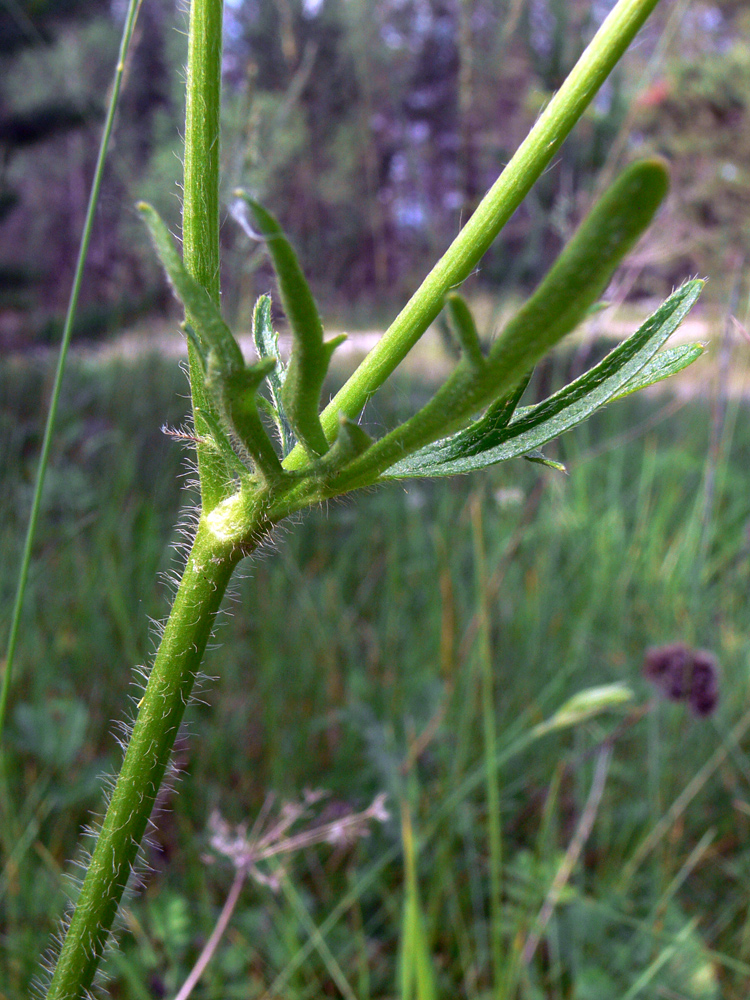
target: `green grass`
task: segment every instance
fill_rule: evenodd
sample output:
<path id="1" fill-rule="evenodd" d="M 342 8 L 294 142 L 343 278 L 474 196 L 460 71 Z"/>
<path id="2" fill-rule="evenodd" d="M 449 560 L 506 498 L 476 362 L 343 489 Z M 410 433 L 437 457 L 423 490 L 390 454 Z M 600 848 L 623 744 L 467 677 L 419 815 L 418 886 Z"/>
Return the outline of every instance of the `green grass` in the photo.
<path id="1" fill-rule="evenodd" d="M 385 789 L 393 819 L 352 849 L 314 848 L 289 863 L 294 893 L 247 887 L 216 957 L 193 995 L 205 998 L 261 997 L 283 973 L 268 997 L 337 996 L 329 971 L 332 954 L 358 1000 L 396 996 L 404 887 L 400 802 L 409 805 L 421 918 L 439 997 L 489 997 L 497 945 L 487 919 L 501 866 L 504 955 L 515 953 L 536 918 L 587 799 L 601 739 L 619 731 L 596 823 L 518 995 L 527 998 L 746 998 L 750 984 L 749 849 L 750 739 L 734 746 L 624 882 L 623 872 L 665 812 L 726 739 L 748 704 L 750 547 L 747 478 L 750 454 L 747 409 L 729 413 L 712 511 L 704 511 L 710 415 L 707 405 L 691 404 L 619 448 L 605 445 L 655 413 L 662 402 L 631 400 L 614 406 L 558 445 L 568 477 L 519 461 L 476 477 L 379 491 L 342 503 L 312 512 L 246 569 L 204 670 L 218 679 L 206 684 L 179 744 L 180 791 L 157 821 L 144 890 L 126 903 L 123 951 L 109 960 L 110 996 L 128 998 L 174 995 L 212 929 L 233 875 L 223 863 L 206 864 L 206 821 L 215 807 L 230 819 L 252 821 L 268 792 L 291 798 L 313 786 L 359 808 Z M 150 360 L 138 364 L 74 365 L 67 380 L 23 626 L 10 719 L 10 779 L 1 811 L 0 992 L 10 1000 L 26 996 L 64 893 L 63 869 L 90 809 L 99 803 L 100 774 L 118 763 L 111 722 L 132 712 L 132 664 L 148 661 L 156 638 L 146 621 L 166 613 L 170 588 L 154 574 L 174 566 L 171 531 L 180 500 L 176 475 L 185 457 L 159 426 L 182 422 L 188 389 L 175 364 Z M 501 758 L 575 691 L 594 685 L 626 680 L 643 706 L 652 695 L 639 674 L 646 647 L 675 639 L 715 651 L 722 665 L 722 699 L 716 717 L 698 722 L 681 706 L 660 703 L 629 727 L 614 713 L 519 748 L 499 769 L 502 849 L 486 811 L 488 692 L 494 687 L 494 738 Z M 40 362 L 5 362 L 0 370 L 0 591 L 4 615 L 10 606 L 50 371 Z M 374 427 L 390 424 L 393 410 L 412 411 L 420 387 L 401 382 L 367 411 Z M 311 932 L 298 903 L 319 927 L 349 892 L 353 901 L 326 935 L 330 955 L 315 951 L 294 965 Z M 474 547 L 481 533 L 485 566 L 477 566 Z M 470 777 L 470 791 L 441 808 Z"/>

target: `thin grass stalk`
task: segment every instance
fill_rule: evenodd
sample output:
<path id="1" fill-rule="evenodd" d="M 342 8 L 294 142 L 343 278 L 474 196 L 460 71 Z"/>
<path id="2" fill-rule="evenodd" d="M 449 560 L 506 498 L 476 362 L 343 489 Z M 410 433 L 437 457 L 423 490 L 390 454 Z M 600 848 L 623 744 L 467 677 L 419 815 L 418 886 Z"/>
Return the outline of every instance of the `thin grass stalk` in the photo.
<path id="1" fill-rule="evenodd" d="M 37 471 L 34 491 L 24 544 L 11 619 L 0 699 L 0 780 L 4 780 L 5 759 L 2 744 L 21 618 L 43 490 L 57 415 L 61 390 L 94 222 L 108 150 L 121 90 L 127 55 L 142 0 L 130 0 L 121 37 L 120 46 L 105 122 L 98 153 L 63 330 L 56 370 Z"/>
<path id="2" fill-rule="evenodd" d="M 617 889 L 622 895 L 626 893 L 635 874 L 646 856 L 658 845 L 709 779 L 721 765 L 732 750 L 741 740 L 750 729 L 750 709 L 743 714 L 731 731 L 711 756 L 695 774 L 665 813 L 642 840 L 623 869 L 617 884 Z"/>
<path id="3" fill-rule="evenodd" d="M 485 787 L 486 791 L 490 882 L 490 953 L 494 996 L 500 1000 L 507 995 L 507 971 L 503 952 L 502 909 L 503 848 L 499 772 L 495 762 L 498 756 L 495 717 L 495 705 L 487 579 L 481 497 L 475 493 L 472 503 L 472 521 L 478 625 L 478 648 L 481 682 L 481 697 L 484 743 Z"/>
<path id="4" fill-rule="evenodd" d="M 297 918 L 313 944 L 334 983 L 345 1000 L 357 1000 L 357 996 L 348 981 L 340 965 L 333 954 L 319 928 L 313 920 L 305 906 L 304 902 L 290 878 L 285 876 L 281 881 L 281 887 Z"/>

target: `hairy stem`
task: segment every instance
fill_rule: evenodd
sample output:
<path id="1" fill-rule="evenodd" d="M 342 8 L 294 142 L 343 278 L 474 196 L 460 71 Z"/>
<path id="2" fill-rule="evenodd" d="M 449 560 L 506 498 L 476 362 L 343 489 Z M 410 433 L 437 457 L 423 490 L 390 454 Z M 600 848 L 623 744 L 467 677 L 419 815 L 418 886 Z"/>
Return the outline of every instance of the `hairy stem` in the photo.
<path id="1" fill-rule="evenodd" d="M 482 200 L 473 215 L 374 348 L 326 408 L 320 418 L 329 441 L 335 437 L 339 412 L 355 419 L 365 404 L 401 362 L 441 311 L 445 295 L 468 277 L 554 156 L 605 80 L 657 4 L 659 0 L 620 0 L 605 21 L 549 105 L 496 182 Z M 298 446 L 288 456 L 284 466 L 294 470 L 304 465 L 304 453 Z"/>
<path id="2" fill-rule="evenodd" d="M 77 1000 L 90 987 L 152 810 L 213 624 L 230 576 L 244 551 L 228 541 L 219 539 L 202 519 L 165 629 L 114 791 L 86 874 L 48 992 L 48 1000 Z"/>
<path id="3" fill-rule="evenodd" d="M 220 298 L 219 205 L 220 106 L 223 0 L 193 0 L 190 11 L 184 164 L 183 239 L 183 258 L 187 270 L 208 291 L 217 306 Z M 228 495 L 229 476 L 223 457 L 202 444 L 197 448 L 203 510 L 208 512 Z M 188 341 L 189 366 L 194 417 L 198 432 L 204 435 L 208 429 L 202 426 L 195 410 L 214 411 L 205 387 L 202 368 L 194 345 Z"/>

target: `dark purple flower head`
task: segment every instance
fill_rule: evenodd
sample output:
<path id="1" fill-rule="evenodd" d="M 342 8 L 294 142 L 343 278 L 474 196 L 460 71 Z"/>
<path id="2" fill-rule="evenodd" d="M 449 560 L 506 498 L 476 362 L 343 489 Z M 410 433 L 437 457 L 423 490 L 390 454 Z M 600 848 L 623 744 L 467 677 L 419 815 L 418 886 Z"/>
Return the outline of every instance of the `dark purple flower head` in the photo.
<path id="1" fill-rule="evenodd" d="M 683 699 L 686 695 L 689 682 L 691 658 L 691 651 L 687 646 L 681 643 L 674 643 L 661 647 L 649 649 L 646 654 L 644 665 L 644 675 L 663 695 L 671 700 L 678 701 Z"/>
<path id="2" fill-rule="evenodd" d="M 715 656 L 704 650 L 693 650 L 682 643 L 673 643 L 661 647 L 649 649 L 645 656 L 643 670 L 644 675 L 656 688 L 662 696 L 674 701 L 687 701 L 694 714 L 700 717 L 708 716 L 715 710 L 719 696 L 719 671 Z"/>
<path id="3" fill-rule="evenodd" d="M 718 704 L 719 694 L 719 674 L 717 662 L 711 653 L 701 650 L 694 653 L 689 699 L 689 703 L 692 710 L 698 717 L 704 717 L 712 714 Z"/>

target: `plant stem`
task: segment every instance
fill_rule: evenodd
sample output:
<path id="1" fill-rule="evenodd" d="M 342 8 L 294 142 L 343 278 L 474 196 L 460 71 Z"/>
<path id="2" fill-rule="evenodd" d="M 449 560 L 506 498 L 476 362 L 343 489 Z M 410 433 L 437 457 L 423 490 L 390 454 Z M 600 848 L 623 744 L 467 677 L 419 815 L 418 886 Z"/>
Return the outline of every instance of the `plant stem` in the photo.
<path id="1" fill-rule="evenodd" d="M 28 522 L 10 625 L 0 700 L 0 772 L 4 767 L 4 755 L 1 746 L 21 616 L 46 473 L 57 414 L 62 383 L 93 226 L 105 164 L 120 94 L 126 59 L 140 6 L 142 0 L 131 0 L 125 19 L 107 113 L 96 163 L 63 330 L 49 411 L 47 417 L 31 509 Z"/>
<path id="2" fill-rule="evenodd" d="M 174 1000 L 186 1000 L 190 996 L 212 958 L 229 924 L 230 919 L 239 900 L 241 892 L 247 878 L 247 869 L 239 868 L 236 873 L 228 895 L 215 926 L 199 957 Z"/>
<path id="3" fill-rule="evenodd" d="M 356 419 L 365 404 L 401 362 L 441 311 L 445 295 L 467 278 L 550 162 L 607 77 L 657 4 L 659 0 L 620 0 L 605 21 L 559 90 L 498 179 L 482 200 L 473 215 L 374 348 L 326 408 L 320 418 L 329 441 L 335 437 L 339 412 Z M 300 468 L 304 461 L 304 454 L 299 446 L 291 452 L 284 465 L 290 469 Z"/>
<path id="4" fill-rule="evenodd" d="M 219 212 L 219 161 L 223 0 L 193 0 L 190 9 L 184 164 L 183 236 L 183 259 L 187 270 L 210 294 L 217 306 L 220 299 Z M 207 513 L 228 496 L 229 477 L 224 460 L 210 449 L 199 443 L 197 451 L 203 510 Z M 193 411 L 199 408 L 213 413 L 213 407 L 205 388 L 202 368 L 194 345 L 188 340 L 188 352 Z"/>
<path id="5" fill-rule="evenodd" d="M 151 813 L 212 627 L 230 576 L 244 551 L 228 540 L 220 540 L 202 519 L 163 635 L 117 782 L 94 850 L 48 992 L 48 1000 L 73 1000 L 89 989 Z"/>

